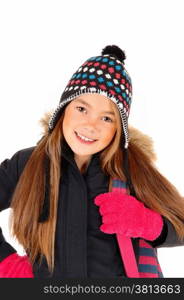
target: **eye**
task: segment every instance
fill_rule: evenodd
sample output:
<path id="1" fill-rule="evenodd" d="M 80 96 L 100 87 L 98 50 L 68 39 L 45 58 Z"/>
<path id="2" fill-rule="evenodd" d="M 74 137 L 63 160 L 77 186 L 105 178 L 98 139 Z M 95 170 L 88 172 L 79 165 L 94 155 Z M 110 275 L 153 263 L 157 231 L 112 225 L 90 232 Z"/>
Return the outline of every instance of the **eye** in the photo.
<path id="1" fill-rule="evenodd" d="M 86 109 L 85 108 L 81 106 L 80 106 L 75 107 L 81 112 L 84 110 L 82 109 Z M 81 109 L 83 110 L 80 110 Z"/>
<path id="2" fill-rule="evenodd" d="M 114 122 L 113 121 L 111 118 L 107 117 L 104 118 L 108 118 L 106 119 L 110 120 L 110 122 Z"/>

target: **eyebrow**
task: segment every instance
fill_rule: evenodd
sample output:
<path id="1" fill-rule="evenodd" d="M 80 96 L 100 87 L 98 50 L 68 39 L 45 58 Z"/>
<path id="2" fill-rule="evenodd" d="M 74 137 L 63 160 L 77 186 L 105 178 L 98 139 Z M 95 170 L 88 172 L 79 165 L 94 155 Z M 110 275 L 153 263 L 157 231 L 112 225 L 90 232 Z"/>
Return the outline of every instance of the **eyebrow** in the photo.
<path id="1" fill-rule="evenodd" d="M 88 103 L 85 101 L 81 99 L 76 99 L 75 103 L 76 102 L 79 102 L 85 105 L 90 108 L 92 108 L 92 106 Z M 111 115 L 115 116 L 115 113 L 111 111 L 103 111 L 102 113 L 110 114 Z"/>

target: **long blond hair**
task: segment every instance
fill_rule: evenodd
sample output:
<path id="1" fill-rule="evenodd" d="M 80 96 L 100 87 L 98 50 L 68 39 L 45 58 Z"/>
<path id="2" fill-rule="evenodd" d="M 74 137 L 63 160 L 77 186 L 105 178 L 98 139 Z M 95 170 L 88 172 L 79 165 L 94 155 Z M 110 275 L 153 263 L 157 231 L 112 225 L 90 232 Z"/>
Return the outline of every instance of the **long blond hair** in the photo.
<path id="1" fill-rule="evenodd" d="M 13 194 L 11 205 L 10 225 L 11 233 L 25 249 L 32 264 L 34 263 L 37 257 L 39 257 L 39 263 L 45 256 L 49 270 L 52 273 L 54 269 L 54 251 L 59 189 L 59 182 L 63 175 L 60 169 L 63 137 L 62 126 L 64 115 L 64 111 L 51 134 L 45 133 L 30 156 L 22 172 Z M 147 207 L 153 209 L 169 219 L 175 228 L 180 239 L 184 239 L 184 227 L 183 223 L 184 217 L 184 203 L 183 199 L 177 190 L 156 168 L 147 154 L 130 139 L 129 146 L 129 162 L 131 178 L 134 189 L 139 200 L 145 203 Z M 124 172 L 122 167 L 123 163 L 123 156 L 122 147 L 120 147 L 122 132 L 119 113 L 114 103 L 112 103 L 112 107 L 115 112 L 117 120 L 117 130 L 111 142 L 100 154 L 100 161 L 101 167 L 104 173 L 110 175 L 109 188 L 111 192 L 112 184 L 112 178 L 118 178 L 124 181 L 126 180 Z M 38 219 L 43 205 L 45 189 L 45 181 L 44 162 L 45 152 L 50 159 L 50 217 L 45 223 L 38 223 Z"/>

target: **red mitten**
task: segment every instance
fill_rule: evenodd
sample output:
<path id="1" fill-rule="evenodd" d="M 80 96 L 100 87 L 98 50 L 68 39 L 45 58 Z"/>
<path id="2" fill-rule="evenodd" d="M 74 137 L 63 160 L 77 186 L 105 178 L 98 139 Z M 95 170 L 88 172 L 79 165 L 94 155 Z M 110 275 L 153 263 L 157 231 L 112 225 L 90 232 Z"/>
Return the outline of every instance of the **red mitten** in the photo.
<path id="1" fill-rule="evenodd" d="M 113 234 L 111 233 L 119 233 L 123 234 L 128 237 L 140 237 L 152 241 L 156 239 L 160 235 L 163 225 L 163 220 L 160 214 L 150 209 L 145 207 L 143 203 L 139 201 L 134 197 L 130 195 L 119 192 L 110 192 L 106 193 L 100 194 L 93 200 L 95 204 L 100 207 L 99 211 L 102 216 L 102 224 L 99 229 L 105 233 Z"/>
<path id="2" fill-rule="evenodd" d="M 3 259 L 0 263 L 0 278 L 31 278 L 35 277 L 33 275 L 32 266 L 30 262 L 29 261 L 28 256 L 20 256 L 16 253 L 14 253 Z"/>

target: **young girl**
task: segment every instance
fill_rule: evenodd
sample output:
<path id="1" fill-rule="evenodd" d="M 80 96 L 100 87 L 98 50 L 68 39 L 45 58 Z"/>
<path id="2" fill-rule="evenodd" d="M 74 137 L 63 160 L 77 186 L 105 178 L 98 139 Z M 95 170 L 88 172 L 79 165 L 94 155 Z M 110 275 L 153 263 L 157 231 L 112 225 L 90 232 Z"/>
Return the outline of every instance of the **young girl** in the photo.
<path id="1" fill-rule="evenodd" d="M 0 166 L 0 210 L 12 207 L 10 220 L 12 234 L 25 249 L 26 255 L 20 257 L 12 246 L 6 242 L 2 234 L 0 238 L 0 277 L 65 278 L 102 278 L 131 277 L 137 272 L 137 277 L 162 277 L 156 253 L 156 248 L 184 245 L 184 202 L 182 197 L 173 185 L 156 169 L 154 162 L 156 157 L 152 147 L 152 142 L 150 138 L 128 124 L 132 94 L 132 86 L 131 79 L 124 65 L 125 53 L 116 45 L 104 47 L 101 55 L 90 58 L 78 68 L 67 85 L 61 97 L 59 105 L 51 115 L 47 114 L 41 121 L 44 128 L 44 134 L 36 146 L 20 150 L 13 155 L 11 159 L 5 159 Z"/>

